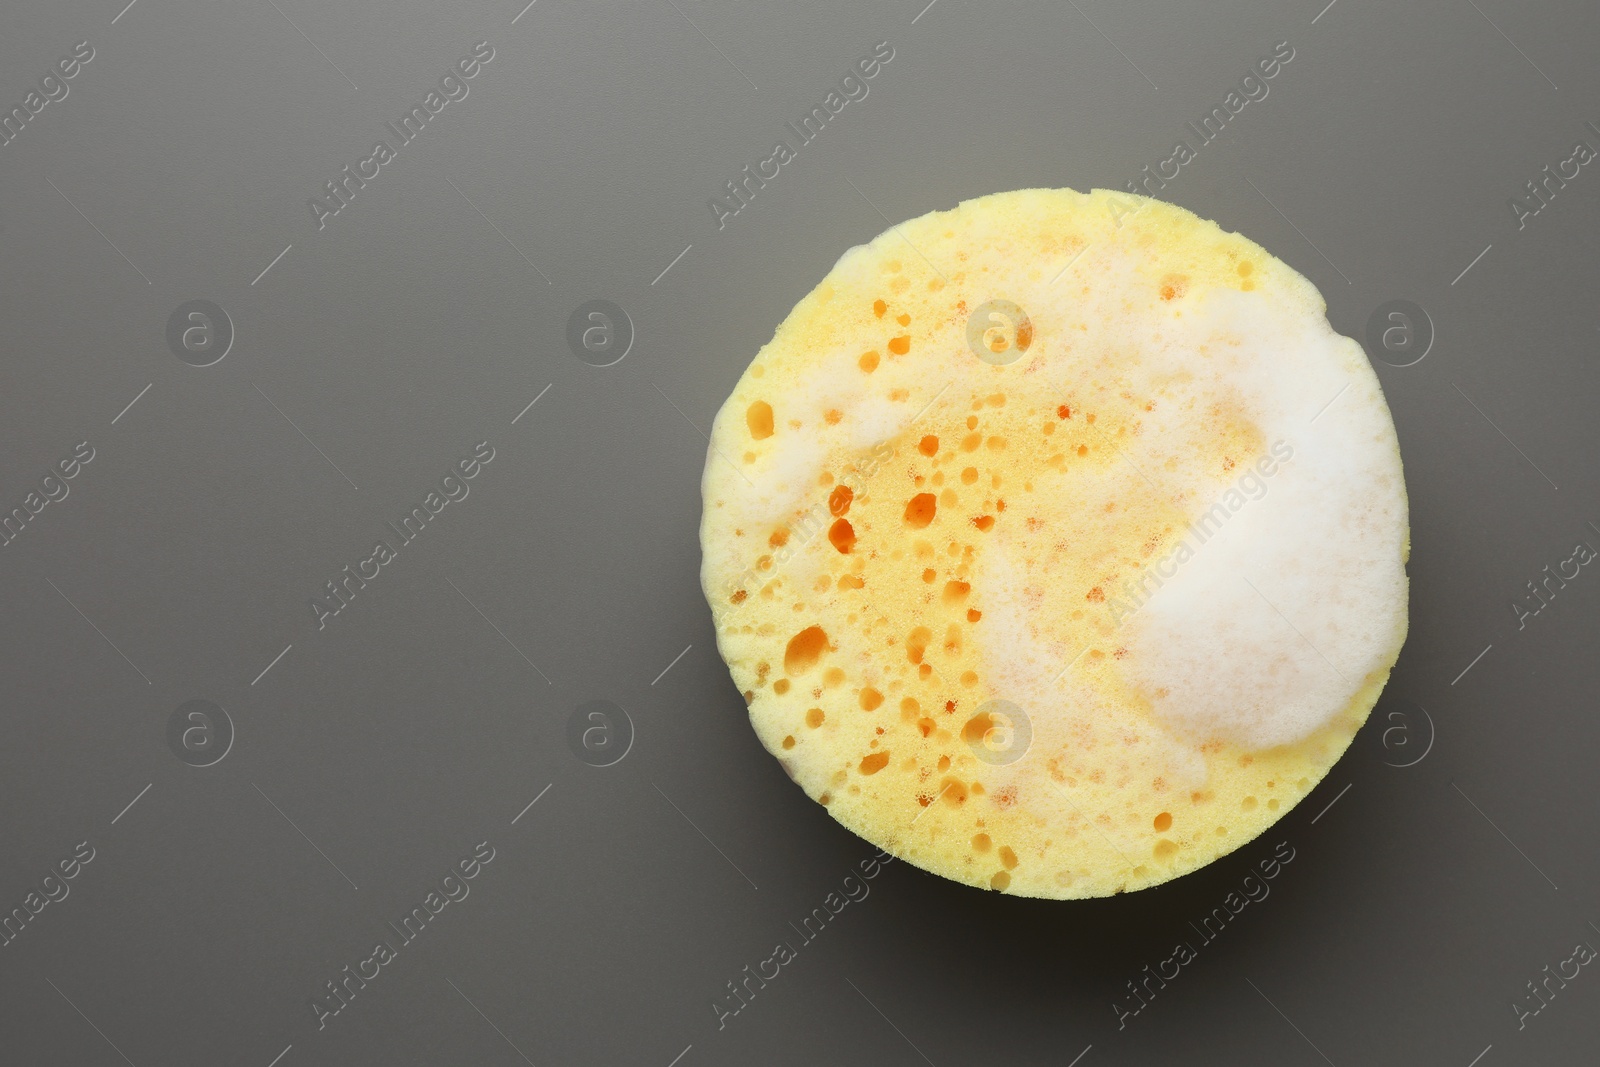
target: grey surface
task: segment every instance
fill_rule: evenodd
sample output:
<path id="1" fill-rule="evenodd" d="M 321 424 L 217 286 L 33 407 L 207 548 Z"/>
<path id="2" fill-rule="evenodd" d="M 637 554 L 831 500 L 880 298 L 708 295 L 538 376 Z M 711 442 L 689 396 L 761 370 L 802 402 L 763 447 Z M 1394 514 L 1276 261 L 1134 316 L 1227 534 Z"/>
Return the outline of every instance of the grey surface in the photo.
<path id="1" fill-rule="evenodd" d="M 96 56 L 0 153 L 0 308 L 5 326 L 0 508 L 10 510 L 81 440 L 96 456 L 1 554 L 0 907 L 12 909 L 85 840 L 96 854 L 0 954 L 0 1062 L 24 1064 L 968 1064 L 1567 1064 L 1592 1061 L 1600 978 L 1587 968 L 1520 1029 L 1513 1004 L 1582 940 L 1600 946 L 1594 727 L 1600 582 L 1589 566 L 1520 631 L 1510 603 L 1596 529 L 1596 192 L 1591 164 L 1521 230 L 1506 201 L 1583 139 L 1600 148 L 1600 9 L 1574 2 L 1078 4 L 637 2 L 355 3 L 35 0 L 0 13 L 0 104 L 10 108 L 80 39 Z M 1400 298 L 1426 308 L 1437 337 L 1420 363 L 1377 367 L 1403 444 L 1413 521 L 1411 637 L 1374 717 L 1320 788 L 1264 838 L 1178 883 L 1112 900 L 1056 904 L 983 893 L 892 864 L 723 1029 L 711 1005 L 872 851 L 805 798 L 758 745 L 720 660 L 696 577 L 701 432 L 760 343 L 842 252 L 897 221 L 989 192 L 1027 186 L 1118 187 L 1157 160 L 1280 39 L 1297 56 L 1161 195 L 1255 238 L 1318 283 L 1339 331 L 1363 339 L 1374 308 Z M 896 54 L 855 102 L 720 231 L 707 204 L 880 39 Z M 496 57 L 320 232 L 307 201 L 483 39 Z M 321 631 L 308 603 L 481 440 L 496 458 Z M 484 840 L 496 858 L 323 1029 L 309 1001 Z M 622 362 L 597 369 L 568 351 L 567 317 L 591 299 L 619 304 L 638 334 Z M 168 350 L 167 317 L 191 299 L 221 305 L 237 333 L 224 359 L 199 369 Z M 619 761 L 595 768 L 569 747 L 569 719 L 596 699 L 624 707 L 634 731 Z M 1280 840 L 1296 857 L 1212 944 L 1189 932 Z M 236 734 L 226 751 L 169 746 L 169 720 L 192 699 L 222 706 Z M 1182 938 L 1199 957 L 1121 1030 L 1113 1005 Z"/>

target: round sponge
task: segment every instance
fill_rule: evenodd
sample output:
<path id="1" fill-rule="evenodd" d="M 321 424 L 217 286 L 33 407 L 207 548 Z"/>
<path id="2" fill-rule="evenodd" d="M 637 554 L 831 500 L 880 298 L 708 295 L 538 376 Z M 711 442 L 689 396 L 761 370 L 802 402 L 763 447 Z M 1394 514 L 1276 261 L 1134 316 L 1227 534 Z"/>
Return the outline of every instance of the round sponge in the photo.
<path id="1" fill-rule="evenodd" d="M 1027 190 L 985 197 L 909 221 L 846 253 L 758 353 L 716 418 L 703 481 L 702 578 L 723 655 L 761 741 L 796 782 L 847 828 L 913 864 L 968 885 L 1035 897 L 1091 897 L 1148 887 L 1197 868 L 1253 839 L 1307 794 L 1345 749 L 1373 706 L 1406 637 L 1408 513 L 1397 438 L 1378 382 L 1360 346 L 1332 331 L 1316 287 L 1256 244 L 1167 203 L 1108 191 Z"/>

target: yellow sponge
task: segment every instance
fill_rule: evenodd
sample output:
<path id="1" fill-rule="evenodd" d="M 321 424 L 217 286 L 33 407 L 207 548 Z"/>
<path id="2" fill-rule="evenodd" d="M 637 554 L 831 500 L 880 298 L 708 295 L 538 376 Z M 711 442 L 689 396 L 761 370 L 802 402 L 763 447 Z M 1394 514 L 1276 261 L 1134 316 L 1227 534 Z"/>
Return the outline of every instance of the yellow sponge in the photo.
<path id="1" fill-rule="evenodd" d="M 1408 512 L 1396 435 L 1377 380 L 1359 345 L 1331 331 L 1316 287 L 1253 242 L 1163 202 L 1107 191 L 1027 190 L 984 197 L 907 222 L 847 253 L 760 350 L 717 417 L 703 481 L 702 578 L 724 656 L 760 739 L 806 792 L 855 833 L 920 867 L 970 885 L 1030 896 L 1081 898 L 1143 888 L 1197 868 L 1253 839 L 1307 794 L 1342 753 L 1374 704 L 1406 636 Z"/>

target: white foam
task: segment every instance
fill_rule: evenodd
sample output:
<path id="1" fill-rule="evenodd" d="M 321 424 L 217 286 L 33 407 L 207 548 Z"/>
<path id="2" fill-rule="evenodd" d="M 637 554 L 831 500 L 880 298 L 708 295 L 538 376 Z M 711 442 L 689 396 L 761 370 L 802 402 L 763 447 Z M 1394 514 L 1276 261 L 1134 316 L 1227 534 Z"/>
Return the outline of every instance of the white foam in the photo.
<path id="1" fill-rule="evenodd" d="M 1071 329 L 1046 330 L 1058 350 L 1036 356 L 1036 374 L 1068 390 L 1100 375 L 1164 395 L 1162 412 L 1144 421 L 1136 440 L 1122 442 L 1130 461 L 1159 482 L 1158 490 L 1185 495 L 1197 518 L 1219 500 L 1230 506 L 1220 533 L 1186 538 L 1193 553 L 1128 622 L 1118 641 L 1130 649 L 1129 675 L 1161 720 L 1192 741 L 1226 739 L 1254 749 L 1292 743 L 1319 730 L 1390 657 L 1404 627 L 1406 581 L 1401 560 L 1406 529 L 1405 502 L 1391 423 L 1375 377 L 1358 347 L 1328 327 L 1319 293 L 1301 278 L 1278 279 L 1268 294 L 1208 288 L 1192 295 L 1180 319 L 1127 304 L 1127 290 L 1111 282 L 1082 287 L 1040 285 L 1022 300 L 1039 322 L 1088 324 L 1073 352 L 1060 351 Z M 1204 437 L 1207 411 L 1218 403 L 1239 404 L 1270 446 L 1293 452 L 1289 462 L 1270 461 L 1275 474 L 1249 473 L 1259 456 L 1239 457 L 1234 479 L 1219 477 Z M 1100 280 L 1133 276 L 1140 254 L 1113 244 L 1085 255 L 1079 267 Z"/>
<path id="2" fill-rule="evenodd" d="M 1405 575 L 1400 561 L 1406 524 L 1392 431 L 1372 372 L 1355 346 L 1321 323 L 1257 295 L 1216 291 L 1193 321 L 1204 339 L 1236 338 L 1214 370 L 1216 387 L 1237 388 L 1270 443 L 1282 442 L 1294 455 L 1270 477 L 1256 476 L 1266 494 L 1230 512 L 1217 533 L 1190 533 L 1194 554 L 1127 624 L 1133 673 L 1159 715 L 1191 737 L 1220 737 L 1256 749 L 1300 741 L 1325 724 L 1391 655 L 1404 623 Z"/>

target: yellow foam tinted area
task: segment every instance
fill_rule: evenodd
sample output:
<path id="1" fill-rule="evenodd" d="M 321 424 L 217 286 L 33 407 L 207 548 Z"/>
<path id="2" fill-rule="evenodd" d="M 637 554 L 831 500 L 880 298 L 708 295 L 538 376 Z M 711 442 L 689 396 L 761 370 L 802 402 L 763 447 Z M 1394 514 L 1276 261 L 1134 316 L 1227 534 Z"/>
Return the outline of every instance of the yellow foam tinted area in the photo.
<path id="1" fill-rule="evenodd" d="M 1169 204 L 1104 191 L 1030 190 L 982 198 L 908 222 L 844 256 L 762 348 L 716 419 L 703 485 L 702 576 L 722 652 L 762 741 L 800 786 L 851 830 L 927 870 L 971 885 L 1037 897 L 1087 897 L 1146 887 L 1196 868 L 1254 838 L 1308 793 L 1345 749 L 1375 702 L 1405 637 L 1407 522 L 1398 446 L 1378 382 L 1358 345 L 1331 332 L 1316 288 L 1252 242 Z"/>

